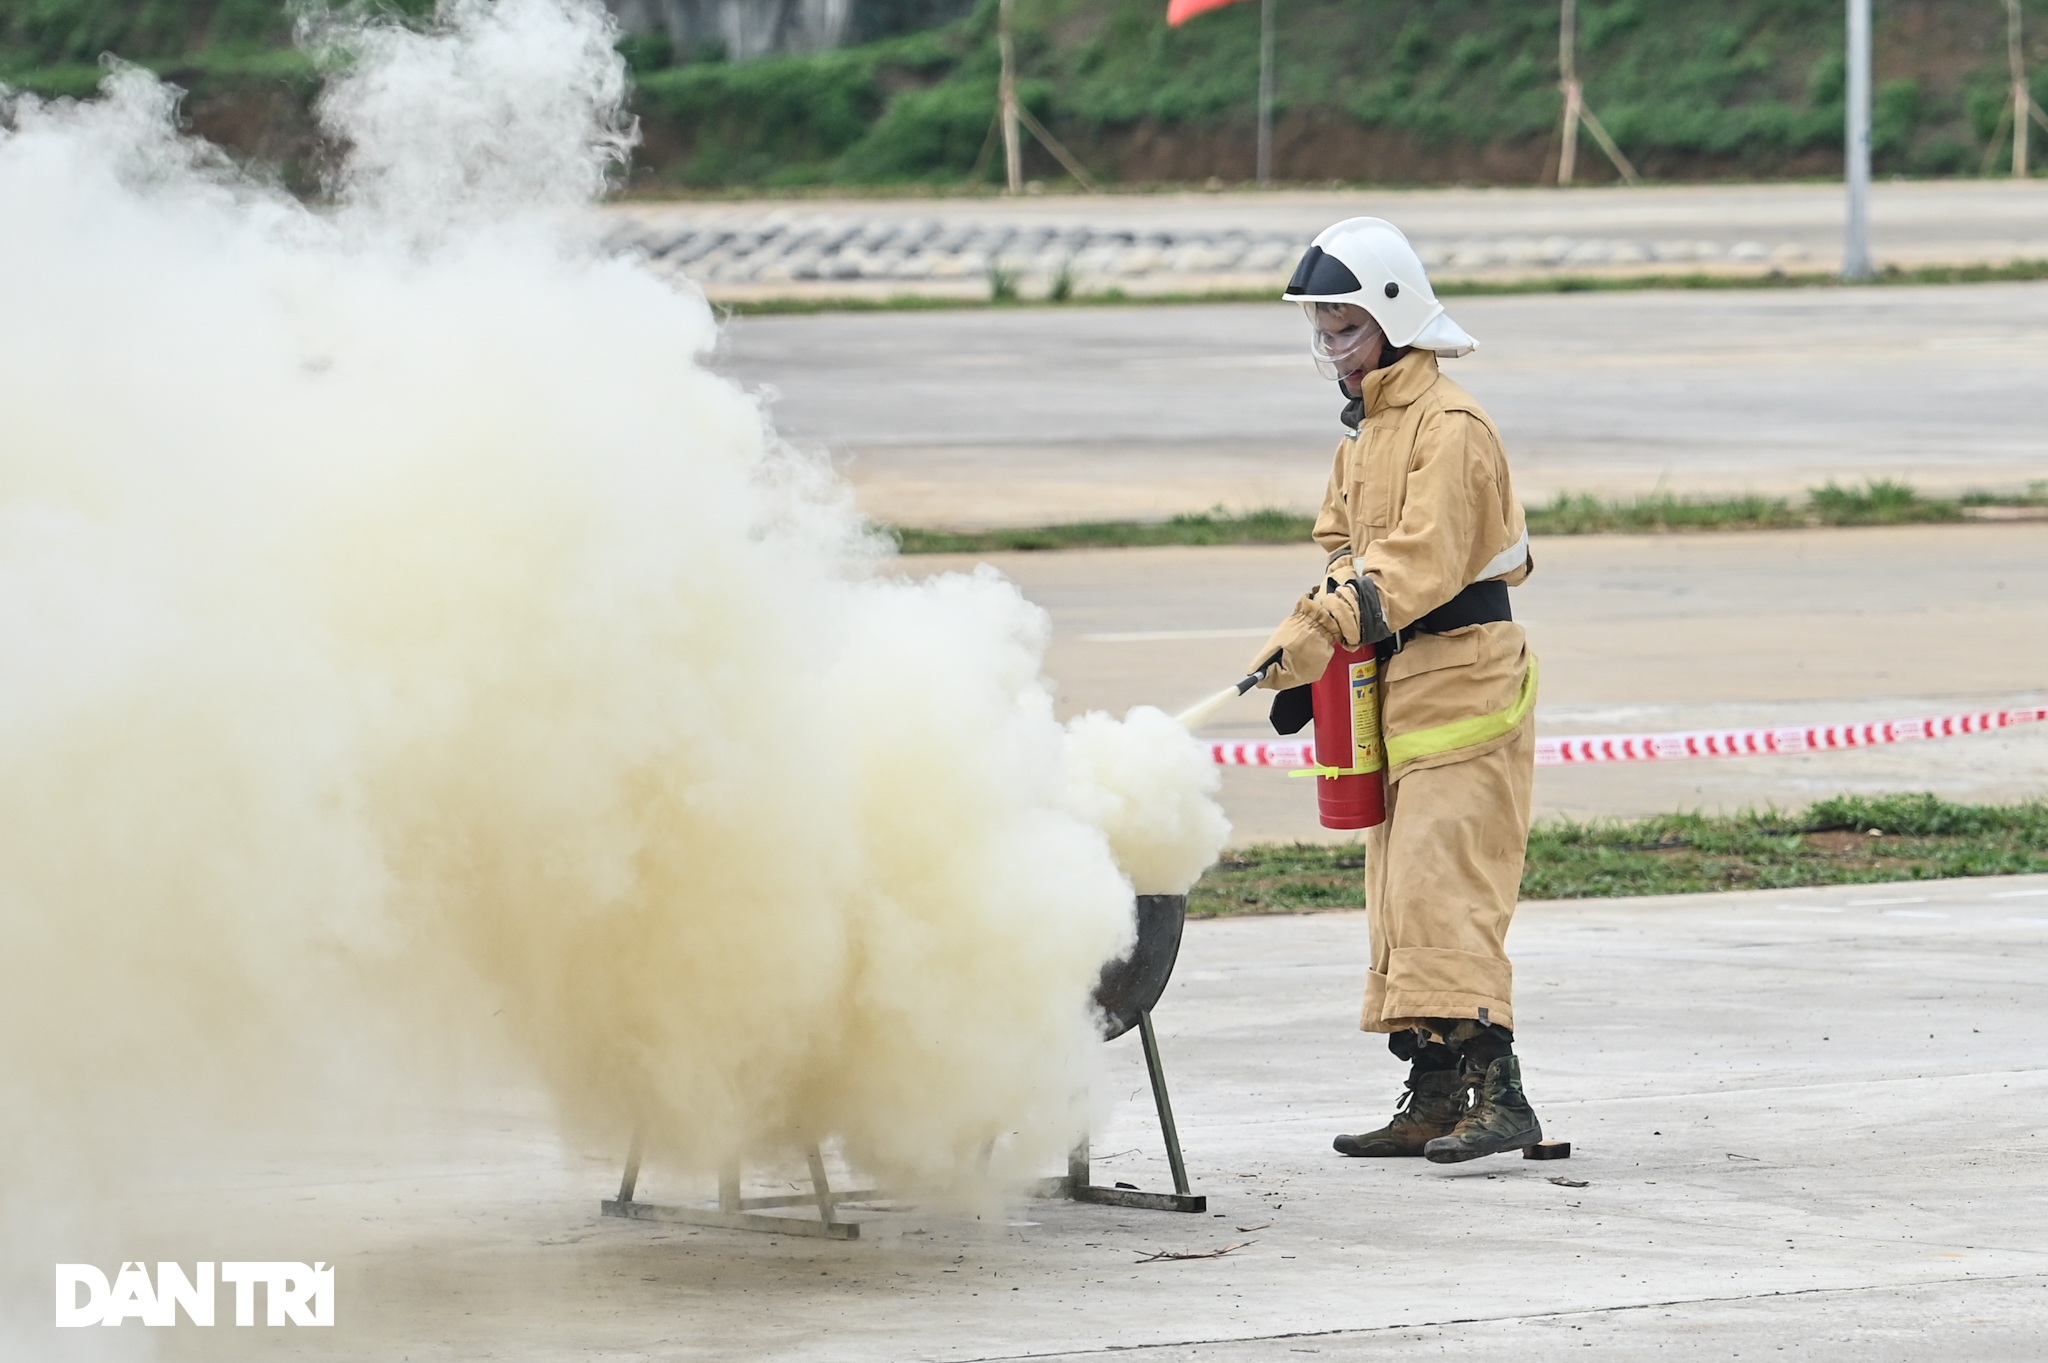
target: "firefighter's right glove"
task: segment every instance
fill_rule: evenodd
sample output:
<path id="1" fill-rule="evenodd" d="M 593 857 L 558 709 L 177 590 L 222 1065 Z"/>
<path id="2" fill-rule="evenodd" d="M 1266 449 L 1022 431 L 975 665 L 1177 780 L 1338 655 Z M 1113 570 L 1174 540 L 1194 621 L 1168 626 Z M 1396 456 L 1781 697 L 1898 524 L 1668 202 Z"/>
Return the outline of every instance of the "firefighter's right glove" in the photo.
<path id="1" fill-rule="evenodd" d="M 1263 674 L 1259 686 L 1279 691 L 1315 682 L 1326 670 L 1339 643 L 1343 641 L 1343 621 L 1336 603 L 1349 593 L 1341 593 L 1333 597 L 1320 593 L 1312 593 L 1302 596 L 1295 609 L 1254 656 L 1249 671 Z M 1355 609 L 1350 620 L 1355 629 Z"/>
<path id="2" fill-rule="evenodd" d="M 1367 576 L 1312 590 L 1300 599 L 1294 612 L 1253 658 L 1252 673 L 1269 667 L 1259 685 L 1282 690 L 1316 681 L 1326 669 L 1338 645 L 1353 649 L 1380 642 L 1392 635 L 1375 582 Z"/>

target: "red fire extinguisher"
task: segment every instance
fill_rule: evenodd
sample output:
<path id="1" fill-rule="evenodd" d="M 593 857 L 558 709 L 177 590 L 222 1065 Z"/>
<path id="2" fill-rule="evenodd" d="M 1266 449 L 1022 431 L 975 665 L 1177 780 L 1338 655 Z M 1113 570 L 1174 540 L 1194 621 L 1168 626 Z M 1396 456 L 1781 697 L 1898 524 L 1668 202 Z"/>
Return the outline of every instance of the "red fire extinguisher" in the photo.
<path id="1" fill-rule="evenodd" d="M 1338 647 L 1326 671 L 1312 686 L 1318 803 L 1321 824 L 1331 829 L 1364 829 L 1383 823 L 1386 816 L 1385 754 L 1381 726 L 1381 666 L 1373 645 L 1358 649 Z"/>

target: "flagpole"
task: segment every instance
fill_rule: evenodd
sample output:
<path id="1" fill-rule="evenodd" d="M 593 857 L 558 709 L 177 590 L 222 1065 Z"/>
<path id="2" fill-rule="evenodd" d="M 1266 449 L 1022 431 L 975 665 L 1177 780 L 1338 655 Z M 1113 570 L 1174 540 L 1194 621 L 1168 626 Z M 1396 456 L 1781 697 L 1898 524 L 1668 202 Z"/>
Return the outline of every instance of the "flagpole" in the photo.
<path id="1" fill-rule="evenodd" d="M 1561 149 L 1558 176 L 1559 186 L 1572 184 L 1575 174 L 1576 150 L 1582 102 L 1582 95 L 1575 68 L 1575 0 L 1561 0 L 1559 63 L 1565 104 L 1561 132 Z"/>
<path id="2" fill-rule="evenodd" d="M 1256 180 L 1260 187 L 1268 187 L 1272 179 L 1273 141 L 1272 133 L 1274 58 L 1274 12 L 1276 0 L 1261 0 L 1260 45 L 1256 166 Z"/>
<path id="3" fill-rule="evenodd" d="M 1845 131 L 1845 178 L 1848 198 L 1846 234 L 1842 273 L 1844 280 L 1863 281 L 1874 276 L 1868 241 L 1868 207 L 1871 151 L 1870 106 L 1871 61 L 1871 0 L 1847 0 Z"/>
<path id="4" fill-rule="evenodd" d="M 2028 79 L 2025 68 L 2021 12 L 2018 0 L 2005 0 L 2008 16 L 2008 57 L 2012 82 L 2013 124 L 2012 176 L 2023 179 L 2029 176 L 2029 116 L 2033 110 Z"/>
<path id="5" fill-rule="evenodd" d="M 999 51 L 1000 57 L 999 102 L 1005 157 L 1007 193 L 1017 195 L 1022 191 L 1021 148 L 1015 78 L 1013 27 L 1014 0 L 999 0 Z"/>

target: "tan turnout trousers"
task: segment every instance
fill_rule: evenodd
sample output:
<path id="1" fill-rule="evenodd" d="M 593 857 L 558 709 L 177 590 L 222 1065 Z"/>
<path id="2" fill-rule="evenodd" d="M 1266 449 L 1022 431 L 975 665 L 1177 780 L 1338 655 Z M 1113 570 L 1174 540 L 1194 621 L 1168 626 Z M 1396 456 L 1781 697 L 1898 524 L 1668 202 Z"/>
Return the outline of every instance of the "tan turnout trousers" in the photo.
<path id="1" fill-rule="evenodd" d="M 1425 1025 L 1429 1019 L 1472 1019 L 1513 1028 L 1512 973 L 1504 942 L 1517 900 L 1531 812 L 1536 668 L 1521 625 L 1503 620 L 1414 638 L 1387 663 L 1382 691 L 1388 766 L 1388 820 L 1368 833 L 1366 889 L 1372 955 L 1361 1024 L 1367 1031 L 1388 1032 Z M 1366 420 L 1339 448 L 1314 537 L 1333 558 L 1349 553 L 1379 588 L 1390 626 L 1403 629 L 1481 579 L 1519 584 L 1530 572 L 1522 510 L 1514 497 L 1499 433 L 1476 401 L 1440 373 L 1434 352 L 1412 351 L 1365 380 Z"/>

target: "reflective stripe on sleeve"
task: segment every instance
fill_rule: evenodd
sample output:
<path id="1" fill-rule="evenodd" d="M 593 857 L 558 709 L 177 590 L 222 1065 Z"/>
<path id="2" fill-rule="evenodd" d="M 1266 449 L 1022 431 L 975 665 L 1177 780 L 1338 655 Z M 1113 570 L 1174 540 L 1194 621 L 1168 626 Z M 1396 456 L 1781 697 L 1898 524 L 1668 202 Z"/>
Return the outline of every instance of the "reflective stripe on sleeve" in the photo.
<path id="1" fill-rule="evenodd" d="M 1529 556 L 1529 538 L 1526 528 L 1516 542 L 1497 555 L 1479 570 L 1474 582 L 1485 581 L 1511 573 L 1522 566 Z"/>

